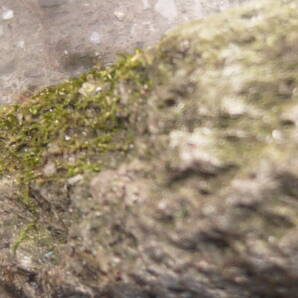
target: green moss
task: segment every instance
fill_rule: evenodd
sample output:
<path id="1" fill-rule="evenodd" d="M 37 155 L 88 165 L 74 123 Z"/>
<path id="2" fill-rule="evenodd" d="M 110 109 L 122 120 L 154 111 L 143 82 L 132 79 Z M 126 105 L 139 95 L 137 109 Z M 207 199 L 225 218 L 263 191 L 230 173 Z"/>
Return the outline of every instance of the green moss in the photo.
<path id="1" fill-rule="evenodd" d="M 32 221 L 26 225 L 22 229 L 18 235 L 12 247 L 12 250 L 15 254 L 19 246 L 23 241 L 27 239 L 28 235 L 32 230 L 36 229 L 36 220 L 34 220 Z"/>
<path id="2" fill-rule="evenodd" d="M 73 78 L 59 85 L 46 88 L 37 93 L 24 103 L 2 107 L 0 113 L 0 176 L 13 176 L 17 182 L 20 203 L 35 216 L 36 220 L 40 217 L 43 204 L 40 199 L 32 195 L 32 185 L 66 183 L 66 179 L 74 175 L 100 171 L 113 159 L 119 160 L 119 156 L 125 155 L 132 141 L 133 127 L 128 128 L 128 121 L 124 111 L 129 109 L 129 104 L 137 103 L 141 100 L 149 85 L 145 68 L 147 63 L 142 52 L 138 50 L 132 55 L 122 55 L 118 62 L 113 65 L 91 70 L 77 78 Z M 26 227 L 19 235 L 13 247 L 14 251 L 25 238 L 28 228 Z M 127 97 L 124 105 L 122 100 L 123 96 Z M 126 87 L 125 92 L 121 87 L 124 83 Z"/>

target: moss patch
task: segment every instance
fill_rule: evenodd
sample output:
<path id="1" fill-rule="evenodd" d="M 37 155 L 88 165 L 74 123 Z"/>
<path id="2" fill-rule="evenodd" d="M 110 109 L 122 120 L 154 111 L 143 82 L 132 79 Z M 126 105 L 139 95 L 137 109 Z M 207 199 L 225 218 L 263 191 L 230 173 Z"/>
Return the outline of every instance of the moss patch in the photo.
<path id="1" fill-rule="evenodd" d="M 33 191 L 33 185 L 51 185 L 51 189 L 65 188 L 66 180 L 76 175 L 88 172 L 98 172 L 113 160 L 114 166 L 126 154 L 132 141 L 133 127 L 128 128 L 128 113 L 129 105 L 138 104 L 144 96 L 149 85 L 145 69 L 146 61 L 142 52 L 137 50 L 134 55 L 124 55 L 113 65 L 91 70 L 77 78 L 71 79 L 62 84 L 43 89 L 23 103 L 1 107 L 0 116 L 0 175 L 14 177 L 17 187 L 19 202 L 34 215 L 34 223 L 45 209 L 51 209 L 52 216 L 56 213 L 51 206 L 44 207 L 56 203 L 43 200 L 40 195 Z M 29 224 L 21 232 L 13 246 L 14 251 L 24 239 Z M 64 195 L 54 201 L 66 200 L 68 196 Z M 64 202 L 60 205 L 62 209 L 68 204 Z M 125 85 L 125 90 L 120 86 Z"/>

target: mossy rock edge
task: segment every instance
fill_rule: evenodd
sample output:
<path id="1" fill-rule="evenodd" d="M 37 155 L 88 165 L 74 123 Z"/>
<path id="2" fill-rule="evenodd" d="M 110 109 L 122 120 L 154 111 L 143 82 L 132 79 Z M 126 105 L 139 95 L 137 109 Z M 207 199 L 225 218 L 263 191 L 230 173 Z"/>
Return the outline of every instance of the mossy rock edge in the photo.
<path id="1" fill-rule="evenodd" d="M 237 298 L 264 297 L 297 297 L 298 287 L 297 263 L 298 181 L 297 147 L 298 143 L 298 16 L 297 1 L 268 1 L 250 2 L 242 7 L 187 24 L 171 31 L 153 48 L 122 57 L 114 65 L 100 68 L 57 86 L 46 88 L 20 104 L 3 108 L 0 115 L 1 226 L 0 231 L 2 236 L 0 284 L 8 297 L 170 297 L 233 297 Z"/>

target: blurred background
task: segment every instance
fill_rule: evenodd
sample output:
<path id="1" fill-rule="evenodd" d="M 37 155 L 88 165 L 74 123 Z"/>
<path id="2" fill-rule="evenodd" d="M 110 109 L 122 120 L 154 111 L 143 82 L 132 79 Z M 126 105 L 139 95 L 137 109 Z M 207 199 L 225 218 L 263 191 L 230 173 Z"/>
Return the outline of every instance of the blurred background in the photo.
<path id="1" fill-rule="evenodd" d="M 73 76 L 92 67 L 96 63 L 105 64 L 113 62 L 117 53 L 126 53 L 131 51 L 135 48 L 143 48 L 150 45 L 159 40 L 162 34 L 173 26 L 196 18 L 200 18 L 240 4 L 249 0 L 107 0 L 0 0 L 0 104 L 9 104 L 21 99 L 37 88 L 57 83 L 63 79 Z"/>

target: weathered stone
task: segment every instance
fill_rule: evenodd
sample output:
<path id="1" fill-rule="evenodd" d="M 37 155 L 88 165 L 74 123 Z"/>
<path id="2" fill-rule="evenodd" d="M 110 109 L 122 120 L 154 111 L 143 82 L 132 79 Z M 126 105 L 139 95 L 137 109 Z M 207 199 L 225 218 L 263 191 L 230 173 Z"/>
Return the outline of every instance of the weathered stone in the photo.
<path id="1" fill-rule="evenodd" d="M 297 1 L 263 0 L 202 20 L 193 22 L 169 32 L 159 44 L 144 53 L 147 63 L 142 71 L 148 74 L 149 80 L 139 93 L 139 102 L 130 100 L 138 88 L 128 80 L 123 79 L 114 84 L 121 108 L 116 114 L 120 122 L 133 131 L 134 142 L 127 154 L 119 157 L 111 151 L 112 157 L 99 174 L 85 170 L 74 184 L 68 177 L 58 183 L 39 184 L 38 178 L 30 186 L 31 196 L 42 205 L 37 207 L 38 218 L 28 210 L 24 221 L 23 207 L 15 201 L 14 185 L 5 176 L 0 184 L 6 192 L 2 200 L 0 232 L 6 243 L 0 251 L 2 284 L 21 297 L 93 297 L 133 298 L 138 297 L 179 298 L 183 297 L 230 298 L 268 297 L 273 298 L 297 297 L 298 289 L 297 245 L 298 241 L 298 156 L 297 150 L 298 136 L 296 118 L 298 102 L 298 16 Z M 35 234 L 26 226 L 23 239 L 14 226 L 23 227 L 30 217 L 34 222 Z M 9 247 L 15 247 L 15 256 L 10 252 Z M 139 60 L 140 52 L 131 61 Z M 17 245 L 12 245 L 17 236 Z"/>

